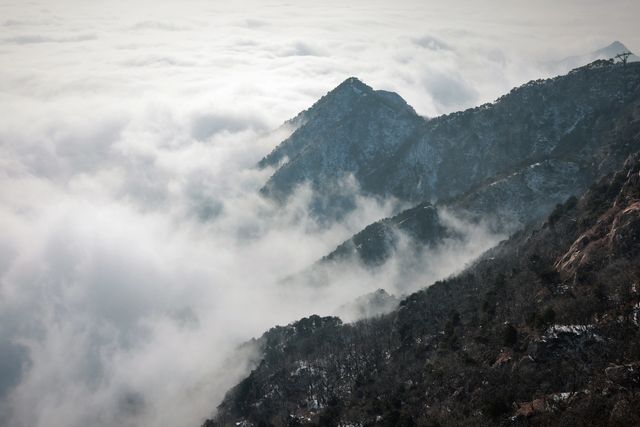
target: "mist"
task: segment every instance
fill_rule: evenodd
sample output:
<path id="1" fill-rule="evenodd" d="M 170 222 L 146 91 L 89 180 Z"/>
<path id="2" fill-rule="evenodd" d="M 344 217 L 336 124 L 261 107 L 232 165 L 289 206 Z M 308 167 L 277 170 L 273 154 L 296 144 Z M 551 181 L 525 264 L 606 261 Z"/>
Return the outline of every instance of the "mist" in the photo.
<path id="1" fill-rule="evenodd" d="M 340 221 L 327 225 L 310 212 L 311 189 L 303 184 L 283 207 L 259 195 L 259 190 L 273 171 L 253 166 L 293 130 L 281 125 L 352 74 L 375 88 L 396 91 L 422 114 L 431 117 L 491 101 L 517 84 L 547 75 L 542 62 L 593 50 L 620 38 L 631 49 L 640 50 L 640 39 L 632 29 L 622 33 L 618 14 L 595 2 L 567 2 L 558 7 L 549 2 L 536 10 L 553 10 L 553 20 L 540 11 L 522 16 L 533 23 L 525 30 L 515 24 L 526 6 L 518 1 L 496 14 L 469 1 L 449 5 L 408 1 L 390 6 L 382 2 L 304 2 L 293 4 L 246 2 L 233 7 L 211 2 L 92 2 L 44 0 L 27 3 L 0 2 L 0 370 L 0 426 L 157 426 L 198 425 L 213 412 L 227 390 L 247 373 L 258 349 L 238 346 L 277 324 L 285 324 L 313 313 L 327 315 L 361 295 L 382 288 L 401 296 L 455 273 L 505 236 L 492 234 L 486 226 L 463 222 L 454 211 L 440 213 L 463 237 L 413 256 L 401 247 L 393 258 L 373 272 L 354 262 L 332 270 L 329 285 L 320 288 L 302 283 L 294 289 L 282 285 L 282 279 L 305 269 L 369 223 L 397 212 L 403 203 L 357 195 L 355 210 Z M 620 7 L 638 9 L 635 3 L 620 1 Z M 589 27 L 597 23 L 601 31 L 596 34 Z"/>

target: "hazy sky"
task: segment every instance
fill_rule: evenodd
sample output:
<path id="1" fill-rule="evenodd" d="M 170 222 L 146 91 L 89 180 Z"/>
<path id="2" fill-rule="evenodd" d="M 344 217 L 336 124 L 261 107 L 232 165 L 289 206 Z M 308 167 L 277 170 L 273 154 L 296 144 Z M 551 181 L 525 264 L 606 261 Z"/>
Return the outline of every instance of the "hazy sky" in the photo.
<path id="1" fill-rule="evenodd" d="M 458 269 L 497 239 L 480 229 L 468 230 L 468 241 L 446 245 L 408 289 L 395 288 L 398 266 L 392 261 L 374 277 L 357 268 L 339 272 L 333 286 L 320 290 L 282 290 L 277 280 L 303 269 L 367 223 L 391 213 L 392 201 L 379 202 L 361 198 L 359 210 L 340 224 L 324 229 L 306 215 L 307 189 L 302 189 L 282 211 L 255 194 L 270 173 L 250 168 L 287 134 L 270 132 L 349 76 L 357 76 L 375 88 L 398 91 L 421 114 L 433 116 L 493 100 L 515 85 L 550 74 L 549 61 L 589 52 L 620 39 L 631 51 L 640 51 L 638 1 L 350 1 L 234 2 L 202 1 L 0 1 L 0 425 L 27 426 L 197 425 L 245 371 L 244 358 L 231 355 L 236 345 L 274 325 L 316 312 L 325 314 L 357 296 L 383 285 L 396 292 L 410 290 Z"/>
<path id="2" fill-rule="evenodd" d="M 197 99 L 204 104 L 200 111 L 232 108 L 239 115 L 257 115 L 250 125 L 273 125 L 298 112 L 348 76 L 356 75 L 375 87 L 399 91 L 420 113 L 433 115 L 489 101 L 526 79 L 540 77 L 535 62 L 589 52 L 619 39 L 632 50 L 640 50 L 640 36 L 636 28 L 640 7 L 637 1 L 603 1 L 579 0 L 527 2 L 523 1 L 300 1 L 290 2 L 148 1 L 59 1 L 7 2 L 0 3 L 2 94 L 52 101 L 57 98 L 117 96 L 125 106 L 154 97 L 193 105 Z M 232 121 L 231 127 L 246 124 Z"/>

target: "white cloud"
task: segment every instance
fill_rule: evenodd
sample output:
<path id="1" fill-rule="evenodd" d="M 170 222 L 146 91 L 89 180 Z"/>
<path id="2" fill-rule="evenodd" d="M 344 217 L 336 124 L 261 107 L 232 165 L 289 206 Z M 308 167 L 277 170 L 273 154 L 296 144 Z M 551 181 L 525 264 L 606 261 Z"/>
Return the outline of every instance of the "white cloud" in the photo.
<path id="1" fill-rule="evenodd" d="M 477 2 L 301 2 L 289 4 L 262 2 L 186 2 L 41 0 L 0 4 L 0 195 L 0 414 L 0 424 L 16 426 L 143 425 L 195 425 L 213 409 L 228 387 L 245 372 L 247 357 L 234 357 L 234 346 L 270 327 L 315 312 L 329 313 L 350 298 L 400 280 L 400 257 L 366 280 L 355 280 L 367 273 L 351 267 L 328 288 L 295 292 L 277 285 L 281 278 L 303 269 L 362 226 L 392 211 L 392 203 L 360 198 L 358 212 L 328 229 L 317 224 L 307 213 L 308 188 L 301 187 L 289 206 L 280 210 L 256 194 L 270 172 L 250 168 L 286 135 L 287 129 L 269 133 L 346 78 L 355 74 L 375 88 L 399 91 L 420 113 L 431 116 L 492 100 L 516 84 L 540 76 L 537 61 L 588 51 L 620 38 L 630 49 L 640 50 L 640 38 L 629 23 L 638 7 L 634 2 L 618 1 L 617 7 L 590 1 L 548 2 L 532 10 L 523 2 L 500 3 L 500 12 Z M 428 256 L 428 274 L 417 278 L 407 290 L 459 268 L 462 259 L 449 256 L 462 251 L 468 260 L 493 241 L 494 236 L 469 234 L 472 240 Z"/>

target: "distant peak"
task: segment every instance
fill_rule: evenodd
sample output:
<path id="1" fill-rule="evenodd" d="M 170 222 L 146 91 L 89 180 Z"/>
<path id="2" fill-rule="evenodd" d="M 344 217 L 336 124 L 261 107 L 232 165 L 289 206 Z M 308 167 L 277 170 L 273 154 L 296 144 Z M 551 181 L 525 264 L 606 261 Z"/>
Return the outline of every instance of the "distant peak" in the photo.
<path id="1" fill-rule="evenodd" d="M 624 44 L 617 40 L 609 45 L 593 53 L 608 57 L 612 57 L 618 54 L 623 53 L 631 52 Z"/>
<path id="2" fill-rule="evenodd" d="M 609 49 L 624 50 L 628 51 L 627 47 L 622 43 L 619 41 L 617 40 L 613 42 L 605 49 Z"/>

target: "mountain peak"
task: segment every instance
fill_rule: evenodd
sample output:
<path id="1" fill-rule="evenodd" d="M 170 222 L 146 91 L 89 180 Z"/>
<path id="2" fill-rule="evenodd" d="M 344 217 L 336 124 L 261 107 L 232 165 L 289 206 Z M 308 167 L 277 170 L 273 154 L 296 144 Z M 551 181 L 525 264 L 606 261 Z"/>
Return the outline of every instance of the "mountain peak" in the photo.
<path id="1" fill-rule="evenodd" d="M 585 54 L 572 56 L 565 58 L 559 61 L 552 61 L 547 63 L 551 70 L 556 73 L 563 74 L 571 70 L 579 68 L 592 63 L 597 60 L 608 60 L 614 58 L 619 54 L 628 52 L 632 54 L 627 58 L 627 62 L 636 62 L 640 60 L 640 58 L 633 54 L 622 42 L 616 40 L 606 46 Z"/>
<path id="2" fill-rule="evenodd" d="M 295 185 L 308 180 L 317 188 L 328 185 L 325 177 L 336 176 L 359 171 L 362 165 L 369 164 L 377 157 L 384 158 L 396 151 L 400 143 L 406 139 L 423 121 L 414 111 L 397 93 L 385 91 L 376 91 L 355 77 L 349 77 L 294 119 L 297 126 L 295 132 L 258 163 L 258 167 L 281 164 L 264 187 L 262 192 L 282 198 L 286 197 Z M 339 194 L 339 185 L 334 192 Z"/>
<path id="3" fill-rule="evenodd" d="M 609 45 L 592 53 L 600 59 L 605 59 L 612 58 L 619 54 L 624 53 L 633 53 L 621 42 L 617 40 Z M 635 57 L 636 56 L 632 54 Z"/>
<path id="4" fill-rule="evenodd" d="M 373 94 L 374 90 L 356 77 L 349 77 L 325 95 L 310 108 L 302 113 L 308 116 L 331 114 L 331 111 L 336 112 L 344 112 L 351 109 L 357 101 L 363 96 Z M 324 111 L 328 109 L 330 111 Z"/>
<path id="5" fill-rule="evenodd" d="M 339 86 L 347 85 L 357 87 L 357 86 L 362 87 L 368 87 L 366 88 L 370 87 L 367 85 L 358 78 L 354 76 L 351 76 L 344 80 Z"/>
<path id="6" fill-rule="evenodd" d="M 373 89 L 369 86 L 356 77 L 349 77 L 328 93 L 330 94 L 338 92 L 350 91 L 358 95 L 368 93 L 372 93 Z"/>
<path id="7" fill-rule="evenodd" d="M 345 97 L 352 100 L 357 100 L 364 96 L 372 96 L 371 99 L 375 99 L 383 103 L 399 112 L 404 111 L 412 115 L 416 115 L 415 111 L 401 96 L 394 92 L 383 90 L 375 90 L 356 77 L 349 77 L 327 94 L 326 98 L 338 98 Z"/>
<path id="8" fill-rule="evenodd" d="M 617 40 L 613 42 L 610 45 L 603 49 L 613 49 L 623 51 L 629 51 L 629 50 L 624 44 Z"/>

